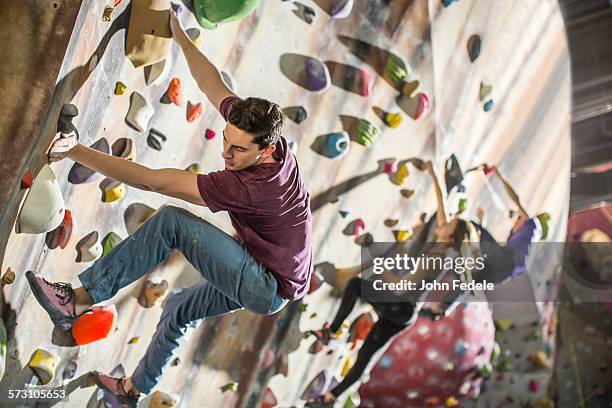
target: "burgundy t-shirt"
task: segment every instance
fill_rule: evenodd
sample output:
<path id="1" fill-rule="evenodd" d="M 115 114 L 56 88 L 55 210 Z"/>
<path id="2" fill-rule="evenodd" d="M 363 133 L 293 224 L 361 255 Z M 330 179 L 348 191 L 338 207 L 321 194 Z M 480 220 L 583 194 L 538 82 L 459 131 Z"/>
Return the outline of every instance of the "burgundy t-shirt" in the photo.
<path id="1" fill-rule="evenodd" d="M 312 227 L 312 219 L 309 194 L 301 177 L 296 160 L 285 139 L 281 137 L 272 156 L 278 162 L 260 164 L 239 171 L 225 170 L 197 176 L 198 188 L 205 202 L 212 212 L 228 211 L 238 239 L 258 262 L 268 267 L 277 278 L 278 292 L 283 298 L 291 300 L 302 298 L 307 292 L 312 271 L 311 231 Z M 226 121 L 232 106 L 238 97 L 228 97 L 221 104 L 220 111 Z"/>

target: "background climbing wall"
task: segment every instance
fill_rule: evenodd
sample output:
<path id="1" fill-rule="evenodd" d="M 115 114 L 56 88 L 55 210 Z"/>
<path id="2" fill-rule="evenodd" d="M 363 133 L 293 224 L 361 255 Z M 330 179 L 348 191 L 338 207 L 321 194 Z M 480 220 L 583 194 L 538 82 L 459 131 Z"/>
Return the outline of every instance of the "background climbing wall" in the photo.
<path id="1" fill-rule="evenodd" d="M 311 193 L 314 222 L 314 263 L 329 262 L 338 267 L 350 267 L 360 263 L 360 247 L 345 229 L 350 222 L 360 217 L 375 241 L 393 241 L 393 232 L 382 223 L 385 218 L 400 219 L 397 230 L 414 226 L 420 213 L 434 211 L 434 198 L 428 178 L 413 169 L 404 186 L 394 185 L 383 171 L 382 159 L 418 156 L 435 161 L 439 172 L 446 157 L 455 152 L 464 169 L 484 161 L 500 164 L 531 212 L 550 211 L 554 221 L 554 240 L 564 236 L 569 188 L 569 67 L 562 23 L 555 1 L 459 1 L 444 9 L 439 1 L 358 1 L 348 19 L 332 20 L 326 11 L 327 1 L 294 2 L 265 1 L 246 19 L 203 33 L 203 50 L 216 65 L 235 76 L 239 96 L 256 95 L 274 100 L 282 106 L 304 105 L 309 118 L 301 124 L 289 122 L 284 137 L 299 144 L 298 162 Z M 207 142 L 203 134 L 208 127 L 219 132 L 224 122 L 198 90 L 176 45 L 172 47 L 170 75 L 159 84 L 146 87 L 142 70 L 135 70 L 123 55 L 128 3 L 120 4 L 111 23 L 102 22 L 103 3 L 84 0 L 55 86 L 67 95 L 54 103 L 74 102 L 82 113 L 74 120 L 81 133 L 81 142 L 88 145 L 104 136 L 111 143 L 122 136 L 134 139 L 136 161 L 146 166 L 182 168 L 199 161 L 207 172 L 222 168 L 220 136 Z M 33 380 L 27 361 L 37 347 L 49 348 L 62 357 L 59 373 L 70 359 L 79 356 L 77 376 L 91 369 L 110 371 L 121 362 L 129 374 L 143 354 L 162 309 L 142 309 L 136 301 L 140 280 L 113 299 L 119 314 L 119 330 L 108 339 L 78 349 L 63 346 L 30 293 L 23 273 L 33 269 L 50 279 L 76 282 L 75 276 L 87 265 L 75 263 L 75 243 L 94 229 L 103 237 L 111 230 L 126 238 L 123 213 L 132 202 L 143 202 L 155 208 L 167 203 L 182 205 L 231 233 L 228 216 L 129 187 L 123 200 L 102 204 L 99 183 L 75 186 L 65 181 L 72 162 L 52 165 L 75 223 L 72 239 L 66 249 L 47 250 L 43 236 L 10 235 L 1 270 L 9 266 L 18 273 L 14 284 L 4 289 L 3 315 L 9 328 L 9 358 L 0 393 Z M 262 317 L 243 312 L 206 322 L 193 331 L 179 354 L 180 364 L 169 368 L 158 388 L 181 395 L 182 406 L 257 406 L 264 388 L 269 385 L 282 407 L 297 404 L 305 386 L 323 367 L 339 371 L 343 362 L 337 355 L 322 356 L 306 353 L 312 340 L 301 340 L 301 331 L 322 326 L 339 305 L 327 283 L 320 290 L 304 299 L 305 306 L 294 303 L 275 316 Z M 335 84 L 323 93 L 312 93 L 288 78 L 280 63 L 290 53 L 363 68 L 375 78 L 369 98 L 345 90 Z M 416 122 L 395 101 L 400 92 L 377 73 L 376 64 L 363 61 L 355 53 L 354 40 L 361 40 L 402 57 L 412 68 L 408 80 L 419 80 L 419 91 L 428 94 L 431 113 Z M 350 126 L 351 117 L 369 119 L 383 134 L 370 149 L 352 142 L 349 154 L 340 160 L 331 160 L 316 153 L 310 146 L 322 135 Z M 485 209 L 490 230 L 502 241 L 511 225 L 505 214 L 508 204 L 499 185 L 488 185 L 477 175 L 467 176 L 468 214 L 473 216 L 478 205 Z M 150 125 L 168 136 L 160 152 L 147 147 L 145 134 L 129 129 L 124 120 L 132 90 L 140 92 L 156 110 Z M 159 103 L 173 75 L 182 78 L 189 101 L 205 103 L 206 112 L 193 124 L 186 123 L 184 109 Z M 535 302 L 513 303 L 494 303 L 493 315 L 513 319 L 517 330 L 528 334 L 543 315 Z M 200 276 L 177 255 L 158 268 L 173 290 L 193 284 Z M 494 110 L 485 113 L 477 97 L 480 80 L 493 85 Z M 479 33 L 483 40 L 481 56 L 471 65 L 464 45 L 471 34 Z M 374 108 L 401 113 L 405 120 L 397 129 L 389 129 L 378 117 Z M 537 300 L 538 278 L 531 276 L 509 284 L 506 292 L 529 290 Z M 481 397 L 493 406 L 506 399 L 507 389 L 488 387 Z M 90 387 L 71 393 L 71 404 L 84 407 L 94 392 Z M 506 338 L 508 350 L 542 347 L 525 345 L 510 329 Z M 231 381 L 239 382 L 238 393 L 221 393 L 219 387 Z M 185 28 L 198 26 L 188 10 L 180 17 Z M 117 80 L 127 84 L 127 92 L 120 97 L 112 94 Z M 304 5 L 316 10 L 312 24 L 303 20 Z M 400 195 L 401 187 L 417 191 L 409 200 Z M 283 355 L 288 353 L 288 376 L 276 373 L 283 370 Z M 140 336 L 141 342 L 128 345 L 129 338 Z M 524 382 L 518 383 L 517 392 L 525 393 Z M 347 218 L 338 215 L 338 209 L 350 212 Z"/>

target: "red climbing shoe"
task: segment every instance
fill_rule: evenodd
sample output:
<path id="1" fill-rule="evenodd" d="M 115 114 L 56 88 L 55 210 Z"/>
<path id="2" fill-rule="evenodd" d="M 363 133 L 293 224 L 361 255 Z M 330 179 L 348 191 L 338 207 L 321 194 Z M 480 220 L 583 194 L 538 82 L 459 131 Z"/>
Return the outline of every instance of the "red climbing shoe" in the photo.
<path id="1" fill-rule="evenodd" d="M 26 277 L 33 293 L 39 303 L 48 313 L 55 326 L 63 330 L 70 330 L 76 320 L 74 292 L 70 284 L 60 282 L 56 283 L 51 283 L 27 270 Z"/>
<path id="2" fill-rule="evenodd" d="M 125 378 L 116 378 L 97 372 L 92 372 L 91 374 L 96 385 L 103 390 L 113 395 L 122 404 L 121 407 L 133 408 L 137 407 L 140 394 L 134 394 L 132 391 L 128 392 L 124 390 L 125 382 Z"/>

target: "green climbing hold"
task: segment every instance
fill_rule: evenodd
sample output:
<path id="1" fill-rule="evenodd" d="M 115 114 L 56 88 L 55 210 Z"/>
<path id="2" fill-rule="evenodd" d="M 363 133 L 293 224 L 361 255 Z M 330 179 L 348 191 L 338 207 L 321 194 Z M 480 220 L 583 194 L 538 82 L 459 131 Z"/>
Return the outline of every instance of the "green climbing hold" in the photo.
<path id="1" fill-rule="evenodd" d="M 203 28 L 210 29 L 215 29 L 221 24 L 239 20 L 247 16 L 257 7 L 259 0 L 226 0 L 222 1 L 214 0 L 194 0 L 194 8 L 197 21 Z"/>
<path id="2" fill-rule="evenodd" d="M 230 391 L 232 392 L 236 392 L 238 388 L 238 383 L 236 382 L 231 382 L 221 387 L 220 388 L 222 392 Z"/>
<path id="3" fill-rule="evenodd" d="M 494 361 L 498 359 L 501 354 L 501 348 L 499 344 L 500 343 L 495 342 L 494 343 L 491 355 L 491 360 Z"/>
<path id="4" fill-rule="evenodd" d="M 117 245 L 122 241 L 122 239 L 119 235 L 114 232 L 111 231 L 106 235 L 102 241 L 102 248 L 103 246 L 102 256 L 106 255 L 109 252 Z"/>
<path id="5" fill-rule="evenodd" d="M 375 127 L 366 119 L 360 119 L 357 124 L 356 141 L 366 147 L 371 146 L 377 139 L 380 135 L 380 131 Z"/>
<path id="6" fill-rule="evenodd" d="M 401 83 L 409 74 L 409 69 L 407 65 L 402 58 L 395 54 L 390 53 L 385 68 L 385 72 L 388 79 L 397 84 Z"/>

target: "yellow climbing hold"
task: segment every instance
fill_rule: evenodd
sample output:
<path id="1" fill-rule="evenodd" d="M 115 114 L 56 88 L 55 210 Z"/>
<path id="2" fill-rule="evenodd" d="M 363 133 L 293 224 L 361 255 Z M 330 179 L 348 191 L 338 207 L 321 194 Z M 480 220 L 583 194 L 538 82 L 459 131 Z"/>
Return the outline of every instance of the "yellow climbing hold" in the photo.
<path id="1" fill-rule="evenodd" d="M 139 342 L 140 341 L 139 337 L 135 337 L 131 338 L 128 342 L 128 344 L 134 344 Z"/>
<path id="2" fill-rule="evenodd" d="M 404 183 L 406 179 L 409 175 L 409 170 L 407 164 L 403 164 L 398 170 L 395 177 L 395 184 L 400 185 Z"/>
<path id="3" fill-rule="evenodd" d="M 313 319 L 317 317 L 318 315 L 318 313 L 317 312 L 313 312 L 310 316 L 311 319 Z"/>
<path id="4" fill-rule="evenodd" d="M 351 356 L 348 356 L 345 361 L 342 368 L 341 372 L 341 376 L 343 377 L 347 377 L 346 376 L 352 367 L 354 363 L 353 358 L 352 360 Z"/>
<path id="5" fill-rule="evenodd" d="M 230 391 L 235 392 L 237 391 L 238 387 L 238 383 L 236 382 L 231 382 L 221 387 L 220 388 L 222 392 Z"/>
<path id="6" fill-rule="evenodd" d="M 13 283 L 15 279 L 15 274 L 9 267 L 6 271 L 2 276 L 1 281 L 1 285 L 8 285 Z"/>
<path id="7" fill-rule="evenodd" d="M 450 397 L 448 397 L 446 401 L 446 407 L 452 408 L 450 407 L 457 407 L 459 404 L 459 400 L 452 396 Z"/>
<path id="8" fill-rule="evenodd" d="M 398 230 L 397 232 L 396 230 L 395 237 L 397 242 L 406 242 L 412 235 L 412 230 Z"/>
<path id="9" fill-rule="evenodd" d="M 186 168 L 186 171 L 188 171 L 195 174 L 204 174 L 204 171 L 202 167 L 199 163 L 193 163 Z"/>
<path id="10" fill-rule="evenodd" d="M 535 367 L 542 369 L 545 369 L 550 368 L 550 363 L 544 351 L 538 351 L 534 356 L 532 363 Z"/>
<path id="11" fill-rule="evenodd" d="M 398 113 L 387 113 L 385 117 L 385 121 L 388 126 L 392 128 L 396 128 L 402 123 L 403 119 L 403 117 Z"/>
<path id="12" fill-rule="evenodd" d="M 102 20 L 105 22 L 110 22 L 112 19 L 114 15 L 115 10 L 114 7 L 109 6 L 105 6 L 103 13 Z"/>
<path id="13" fill-rule="evenodd" d="M 117 82 L 116 84 L 114 93 L 119 96 L 124 94 L 127 88 L 127 87 L 124 83 L 120 82 Z"/>
<path id="14" fill-rule="evenodd" d="M 498 329 L 502 332 L 508 331 L 507 330 L 511 327 L 513 323 L 512 319 L 506 318 L 499 318 L 494 320 L 494 322 Z"/>
<path id="15" fill-rule="evenodd" d="M 103 201 L 106 203 L 114 202 L 124 197 L 126 191 L 124 183 L 110 183 L 104 190 L 104 196 Z"/>
<path id="16" fill-rule="evenodd" d="M 46 384 L 49 383 L 55 374 L 57 366 L 60 360 L 59 357 L 39 347 L 33 354 L 28 364 L 30 368 L 34 371 L 39 378 L 42 384 Z"/>

